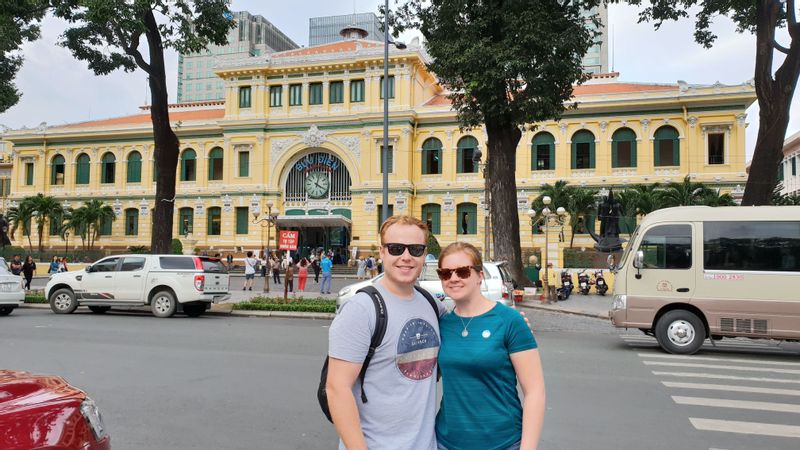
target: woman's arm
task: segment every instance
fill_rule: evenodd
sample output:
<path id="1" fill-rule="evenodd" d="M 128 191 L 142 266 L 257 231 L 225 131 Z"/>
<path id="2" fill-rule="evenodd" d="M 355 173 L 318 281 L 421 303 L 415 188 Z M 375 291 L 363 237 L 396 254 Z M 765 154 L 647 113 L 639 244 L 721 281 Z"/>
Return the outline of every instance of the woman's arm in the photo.
<path id="1" fill-rule="evenodd" d="M 543 372 L 539 353 L 537 349 L 532 349 L 514 353 L 509 356 L 522 389 L 524 398 L 523 403 L 522 433 L 521 450 L 532 450 L 537 448 L 540 439 L 544 417 L 545 407 L 545 389 Z"/>

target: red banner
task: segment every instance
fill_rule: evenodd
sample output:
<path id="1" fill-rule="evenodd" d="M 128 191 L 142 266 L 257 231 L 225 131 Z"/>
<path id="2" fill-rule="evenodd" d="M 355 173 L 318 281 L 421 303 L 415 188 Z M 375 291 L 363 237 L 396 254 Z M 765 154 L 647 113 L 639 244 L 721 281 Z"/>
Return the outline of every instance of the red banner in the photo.
<path id="1" fill-rule="evenodd" d="M 279 237 L 279 250 L 297 250 L 298 246 L 299 236 L 299 231 L 291 231 L 281 230 Z"/>

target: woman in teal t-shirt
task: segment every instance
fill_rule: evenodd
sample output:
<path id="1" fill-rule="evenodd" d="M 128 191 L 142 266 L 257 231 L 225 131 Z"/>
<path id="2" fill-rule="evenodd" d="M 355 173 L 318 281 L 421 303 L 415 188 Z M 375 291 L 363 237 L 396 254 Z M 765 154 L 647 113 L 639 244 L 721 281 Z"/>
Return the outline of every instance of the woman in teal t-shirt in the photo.
<path id="1" fill-rule="evenodd" d="M 436 434 L 440 450 L 528 450 L 537 448 L 544 416 L 545 396 L 543 372 L 535 338 L 520 314 L 509 307 L 488 299 L 482 295 L 483 267 L 479 251 L 471 244 L 456 242 L 446 247 L 440 255 L 438 272 L 445 292 L 455 303 L 455 309 L 440 319 L 441 346 L 439 351 L 438 362 L 442 374 L 443 394 L 440 409 L 436 418 Z M 520 403 L 517 391 L 517 380 L 521 386 L 525 401 Z"/>

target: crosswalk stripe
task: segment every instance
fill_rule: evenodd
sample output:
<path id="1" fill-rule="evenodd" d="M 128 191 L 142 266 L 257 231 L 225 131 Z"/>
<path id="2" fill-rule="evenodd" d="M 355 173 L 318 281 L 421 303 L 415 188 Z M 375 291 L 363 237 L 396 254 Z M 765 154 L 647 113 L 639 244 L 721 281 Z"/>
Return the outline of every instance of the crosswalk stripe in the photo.
<path id="1" fill-rule="evenodd" d="M 767 382 L 778 383 L 791 383 L 800 384 L 800 379 L 765 378 L 763 377 L 746 377 L 730 375 L 704 373 L 684 372 L 674 372 L 652 371 L 653 375 L 662 376 L 673 376 L 685 378 L 700 378 L 717 379 L 743 381 Z"/>
<path id="2" fill-rule="evenodd" d="M 777 437 L 800 438 L 800 426 L 774 424 L 751 422 L 736 421 L 696 418 L 688 418 L 696 429 L 706 431 L 714 431 Z"/>
<path id="3" fill-rule="evenodd" d="M 778 412 L 795 413 L 800 414 L 800 404 L 792 404 L 768 402 L 764 402 L 724 399 L 696 397 L 672 396 L 673 401 L 678 404 L 685 405 L 740 409 Z"/>
<path id="4" fill-rule="evenodd" d="M 755 393 L 775 395 L 796 396 L 800 396 L 800 390 L 788 389 L 765 388 L 759 387 L 732 385 L 709 384 L 703 383 L 687 383 L 681 382 L 661 381 L 665 386 L 670 388 L 693 389 L 748 393 Z"/>
<path id="5" fill-rule="evenodd" d="M 642 363 L 649 366 L 666 366 L 675 367 L 698 368 L 703 368 L 725 370 L 743 371 L 762 372 L 766 372 L 786 374 L 796 374 L 800 375 L 800 370 L 763 367 L 748 367 L 725 365 L 703 364 L 659 361 L 647 361 L 647 360 Z"/>
<path id="6" fill-rule="evenodd" d="M 685 355 L 650 354 L 646 353 L 638 353 L 638 356 L 649 358 L 674 359 L 697 361 L 721 361 L 731 363 L 760 364 L 793 367 L 800 367 L 800 363 L 767 360 L 761 359 L 741 359 L 717 357 L 713 357 Z"/>

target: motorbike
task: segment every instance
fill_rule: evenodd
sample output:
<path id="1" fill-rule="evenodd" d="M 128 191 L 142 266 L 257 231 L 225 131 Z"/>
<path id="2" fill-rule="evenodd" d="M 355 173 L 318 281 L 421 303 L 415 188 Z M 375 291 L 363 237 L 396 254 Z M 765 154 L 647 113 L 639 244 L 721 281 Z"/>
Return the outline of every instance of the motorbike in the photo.
<path id="1" fill-rule="evenodd" d="M 558 293 L 558 300 L 567 300 L 572 292 L 573 286 L 572 278 L 571 274 L 567 268 L 561 272 L 561 279 L 562 285 Z"/>
<path id="2" fill-rule="evenodd" d="M 595 287 L 597 294 L 601 295 L 605 295 L 608 289 L 608 286 L 603 275 L 603 270 L 598 270 L 594 272 L 595 283 Z"/>
<path id="3" fill-rule="evenodd" d="M 586 273 L 586 269 L 578 273 L 578 287 L 582 295 L 588 295 L 590 288 L 590 280 L 589 275 Z"/>

